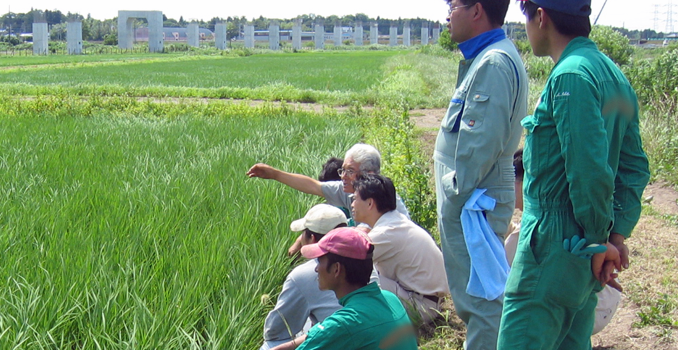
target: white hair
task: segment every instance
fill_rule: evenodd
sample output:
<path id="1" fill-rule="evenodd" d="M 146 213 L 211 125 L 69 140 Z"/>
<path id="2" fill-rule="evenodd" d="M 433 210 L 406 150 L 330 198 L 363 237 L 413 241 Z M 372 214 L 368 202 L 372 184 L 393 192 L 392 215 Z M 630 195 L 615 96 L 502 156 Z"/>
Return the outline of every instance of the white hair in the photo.
<path id="1" fill-rule="evenodd" d="M 373 146 L 361 143 L 358 143 L 351 147 L 346 153 L 344 159 L 351 159 L 360 164 L 360 170 L 362 174 L 372 173 L 376 174 L 380 174 L 380 152 Z"/>

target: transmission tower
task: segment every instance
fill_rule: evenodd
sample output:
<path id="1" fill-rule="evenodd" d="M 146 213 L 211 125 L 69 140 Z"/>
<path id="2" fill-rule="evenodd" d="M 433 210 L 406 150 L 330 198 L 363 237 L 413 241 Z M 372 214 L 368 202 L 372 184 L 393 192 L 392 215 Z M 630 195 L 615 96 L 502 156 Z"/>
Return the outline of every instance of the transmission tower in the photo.
<path id="1" fill-rule="evenodd" d="M 673 14 L 672 1 L 668 0 L 667 6 L 666 17 L 666 34 L 673 33 L 674 29 L 673 22 Z"/>

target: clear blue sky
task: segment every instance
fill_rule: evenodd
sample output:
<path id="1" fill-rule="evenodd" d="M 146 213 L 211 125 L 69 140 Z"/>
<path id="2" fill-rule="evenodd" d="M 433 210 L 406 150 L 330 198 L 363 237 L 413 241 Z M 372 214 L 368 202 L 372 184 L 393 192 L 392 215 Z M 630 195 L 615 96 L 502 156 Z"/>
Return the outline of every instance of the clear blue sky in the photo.
<path id="1" fill-rule="evenodd" d="M 9 11 L 21 13 L 29 12 L 31 8 L 43 10 L 59 10 L 65 13 L 70 12 L 85 15 L 89 14 L 96 19 L 109 19 L 117 16 L 117 10 L 160 10 L 169 18 L 179 19 L 180 15 L 186 20 L 197 19 L 208 20 L 214 17 L 243 16 L 250 18 L 262 16 L 270 18 L 292 18 L 302 14 L 313 14 L 325 16 L 364 13 L 372 17 L 380 16 L 384 18 L 413 18 L 420 17 L 443 22 L 447 13 L 447 6 L 444 0 L 426 0 L 413 2 L 374 0 L 346 0 L 334 1 L 312 0 L 293 0 L 207 1 L 203 2 L 146 0 L 89 1 L 81 0 L 24 0 L 3 2 L 6 7 L 0 9 L 0 13 L 4 14 Z M 649 0 L 648 2 L 627 0 L 608 0 L 597 24 L 609 25 L 634 29 L 654 29 L 665 32 L 667 15 L 671 7 L 673 30 L 678 32 L 678 0 Z M 510 21 L 525 21 L 516 2 L 512 2 L 507 18 Z M 605 0 L 592 0 L 592 22 L 596 18 Z"/>

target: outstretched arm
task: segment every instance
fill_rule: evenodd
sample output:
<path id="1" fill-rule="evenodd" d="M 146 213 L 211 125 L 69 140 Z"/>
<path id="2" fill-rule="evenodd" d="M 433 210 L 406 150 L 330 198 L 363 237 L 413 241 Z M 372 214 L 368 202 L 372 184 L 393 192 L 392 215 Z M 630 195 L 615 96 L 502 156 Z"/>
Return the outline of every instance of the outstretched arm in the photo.
<path id="1" fill-rule="evenodd" d="M 321 188 L 321 184 L 319 181 L 302 174 L 288 173 L 272 167 L 266 164 L 258 163 L 251 167 L 246 174 L 250 177 L 257 177 L 265 179 L 273 179 L 286 185 L 302 192 L 323 197 L 323 193 Z"/>

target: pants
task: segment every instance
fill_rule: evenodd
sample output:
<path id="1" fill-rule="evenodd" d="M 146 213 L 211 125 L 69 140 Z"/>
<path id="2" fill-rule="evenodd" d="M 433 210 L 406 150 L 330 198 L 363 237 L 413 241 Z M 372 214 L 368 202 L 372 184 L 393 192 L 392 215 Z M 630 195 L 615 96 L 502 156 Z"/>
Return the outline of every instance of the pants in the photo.
<path id="1" fill-rule="evenodd" d="M 566 350 L 591 349 L 590 339 L 594 323 L 597 300 L 596 294 L 601 288 L 591 272 L 591 259 L 580 258 L 563 249 L 563 240 L 581 232 L 567 203 L 541 203 L 526 198 L 521 230 L 516 255 L 507 283 L 497 350 L 520 349 L 561 349 Z"/>
<path id="2" fill-rule="evenodd" d="M 445 191 L 442 177 L 449 172 L 449 168 L 436 161 L 436 191 L 438 206 L 438 221 L 441 238 L 441 242 L 447 276 L 451 294 L 457 315 L 463 320 L 467 328 L 466 349 L 473 350 L 496 350 L 496 343 L 503 305 L 501 297 L 491 301 L 481 298 L 473 297 L 465 292 L 469 281 L 471 263 L 464 236 L 461 223 L 461 210 L 466 201 L 461 199 L 453 202 Z M 499 198 L 495 211 L 487 215 L 488 221 L 494 230 L 501 229 L 505 232 L 513 212 L 514 200 L 513 187 L 508 187 L 505 192 L 509 200 L 505 200 L 501 194 L 495 191 L 489 195 L 495 199 Z"/>
<path id="3" fill-rule="evenodd" d="M 421 294 L 404 289 L 398 282 L 387 278 L 380 274 L 379 279 L 381 288 L 391 292 L 398 296 L 401 300 L 407 311 L 414 325 L 427 324 L 434 320 L 440 313 L 440 301 L 435 302 L 422 296 Z"/>

